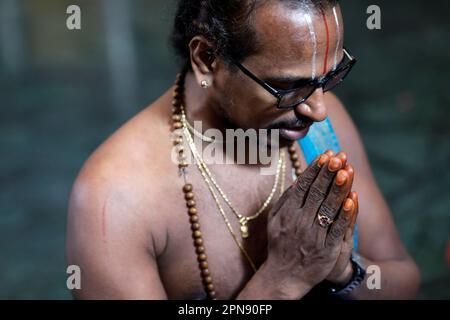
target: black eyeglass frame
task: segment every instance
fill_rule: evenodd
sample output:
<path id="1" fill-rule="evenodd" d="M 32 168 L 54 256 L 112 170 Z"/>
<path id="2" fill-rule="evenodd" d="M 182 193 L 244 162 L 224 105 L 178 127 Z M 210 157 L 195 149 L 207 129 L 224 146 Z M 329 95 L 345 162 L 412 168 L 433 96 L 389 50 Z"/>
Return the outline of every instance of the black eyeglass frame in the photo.
<path id="1" fill-rule="evenodd" d="M 357 59 L 349 53 L 347 49 L 344 46 L 343 51 L 345 55 L 350 61 L 344 65 L 341 64 L 345 61 L 345 56 L 339 64 L 336 69 L 329 72 L 323 77 L 316 79 L 311 79 L 311 81 L 301 86 L 287 90 L 277 89 L 260 79 L 238 61 L 233 61 L 234 64 L 247 76 L 257 83 L 277 99 L 277 109 L 290 109 L 305 102 L 318 88 L 322 88 L 326 92 L 332 90 L 346 78 L 357 61 Z M 280 106 L 283 97 L 288 94 L 306 87 L 307 86 L 312 86 L 311 92 L 301 99 L 300 101 L 288 106 Z M 325 90 L 327 83 L 332 80 L 334 75 L 341 73 L 341 72 L 346 71 L 340 80 L 331 87 Z"/>

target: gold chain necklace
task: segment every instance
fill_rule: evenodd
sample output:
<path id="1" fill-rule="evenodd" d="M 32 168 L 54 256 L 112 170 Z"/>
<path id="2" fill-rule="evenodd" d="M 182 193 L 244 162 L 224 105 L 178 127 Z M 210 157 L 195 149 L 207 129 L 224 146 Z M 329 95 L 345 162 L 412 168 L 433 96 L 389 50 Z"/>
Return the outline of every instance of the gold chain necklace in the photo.
<path id="1" fill-rule="evenodd" d="M 192 134 L 196 136 L 201 139 L 201 140 L 209 143 L 218 142 L 220 142 L 216 140 L 206 136 L 200 132 L 195 129 L 187 120 L 186 115 L 184 111 L 184 108 L 182 108 L 182 114 L 181 118 L 182 122 Z"/>
<path id="2" fill-rule="evenodd" d="M 219 193 L 222 198 L 237 218 L 240 224 L 240 228 L 241 234 L 244 239 L 249 237 L 248 223 L 253 220 L 257 219 L 267 208 L 271 202 L 277 189 L 280 176 L 281 167 L 285 167 L 284 154 L 285 153 L 281 153 L 277 169 L 273 186 L 269 195 L 263 204 L 255 214 L 249 216 L 245 216 L 239 213 L 237 209 L 233 206 L 231 202 L 219 185 L 211 173 L 208 167 L 198 152 L 194 143 L 191 147 L 191 151 L 196 154 L 198 161 L 200 169 L 205 171 L 210 180 Z M 182 121 L 183 127 L 186 127 L 189 131 L 187 132 L 190 136 L 189 130 L 187 127 L 187 123 L 185 115 L 183 106 L 181 107 L 182 113 Z M 284 190 L 284 175 L 282 178 L 281 189 L 283 193 Z"/>
<path id="3" fill-rule="evenodd" d="M 187 141 L 192 153 L 194 157 L 198 168 L 203 178 L 207 185 L 209 190 L 224 221 L 233 239 L 250 265 L 253 271 L 256 272 L 256 267 L 253 261 L 241 242 L 239 240 L 226 214 L 214 189 L 214 187 L 209 177 L 204 169 L 201 164 L 201 160 L 200 156 L 196 150 L 195 145 L 189 132 L 187 132 L 184 129 L 183 134 Z"/>

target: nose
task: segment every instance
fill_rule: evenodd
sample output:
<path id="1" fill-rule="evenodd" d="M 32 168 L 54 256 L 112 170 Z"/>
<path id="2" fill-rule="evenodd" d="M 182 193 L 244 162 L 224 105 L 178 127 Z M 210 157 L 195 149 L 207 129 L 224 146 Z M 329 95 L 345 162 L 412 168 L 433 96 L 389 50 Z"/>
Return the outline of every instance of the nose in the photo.
<path id="1" fill-rule="evenodd" d="M 327 116 L 327 109 L 325 104 L 324 93 L 322 88 L 317 88 L 314 92 L 303 104 L 297 105 L 294 109 L 296 113 L 309 118 L 315 122 L 320 122 L 325 120 Z"/>

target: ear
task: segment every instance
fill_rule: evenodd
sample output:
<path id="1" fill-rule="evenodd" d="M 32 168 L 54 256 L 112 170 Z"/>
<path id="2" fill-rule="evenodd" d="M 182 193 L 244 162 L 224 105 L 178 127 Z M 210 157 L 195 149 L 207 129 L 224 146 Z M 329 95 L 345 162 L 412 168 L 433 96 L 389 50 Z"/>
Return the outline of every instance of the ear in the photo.
<path id="1" fill-rule="evenodd" d="M 213 83 L 214 73 L 216 71 L 217 63 L 216 57 L 214 56 L 213 49 L 212 45 L 202 36 L 196 36 L 189 42 L 191 64 L 197 83 L 201 86 L 202 81 L 207 81 L 210 85 Z"/>

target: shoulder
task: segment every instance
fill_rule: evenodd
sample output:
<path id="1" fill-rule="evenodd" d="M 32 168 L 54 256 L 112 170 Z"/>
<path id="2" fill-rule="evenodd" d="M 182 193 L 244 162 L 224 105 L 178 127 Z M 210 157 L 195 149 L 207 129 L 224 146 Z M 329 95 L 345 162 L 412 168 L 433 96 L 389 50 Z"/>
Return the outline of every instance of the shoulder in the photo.
<path id="1" fill-rule="evenodd" d="M 120 128 L 100 146 L 94 152 L 84 164 L 73 186 L 69 202 L 68 223 L 68 245 L 85 241 L 92 243 L 104 243 L 106 239 L 113 239 L 119 243 L 119 239 L 128 239 L 122 243 L 128 243 L 134 247 L 147 247 L 152 250 L 164 247 L 164 236 L 165 222 L 164 217 L 157 208 L 158 198 L 166 185 L 163 181 L 170 185 L 171 173 L 175 171 L 170 160 L 170 123 L 166 118 L 162 106 L 163 97 L 131 119 Z M 166 178 L 161 180 L 162 175 Z"/>
<path id="2" fill-rule="evenodd" d="M 173 181 L 177 176 L 171 161 L 170 118 L 170 94 L 167 94 L 127 122 L 102 144 L 86 161 L 75 182 L 70 197 L 68 214 L 66 247 L 67 251 L 67 264 L 81 267 L 83 278 L 82 290 L 74 291 L 75 298 L 152 299 L 162 299 L 166 297 L 163 286 L 158 273 L 157 260 L 166 248 L 168 236 L 168 222 L 171 212 L 166 203 L 161 202 L 161 194 L 173 192 Z"/>
<path id="3" fill-rule="evenodd" d="M 326 103 L 328 110 L 329 117 L 337 136 L 343 151 L 347 152 L 352 163 L 355 167 L 360 169 L 369 170 L 368 165 L 368 161 L 365 149 L 358 129 L 346 108 L 336 95 L 330 92 L 325 94 Z"/>

